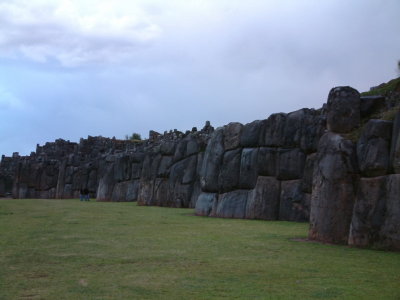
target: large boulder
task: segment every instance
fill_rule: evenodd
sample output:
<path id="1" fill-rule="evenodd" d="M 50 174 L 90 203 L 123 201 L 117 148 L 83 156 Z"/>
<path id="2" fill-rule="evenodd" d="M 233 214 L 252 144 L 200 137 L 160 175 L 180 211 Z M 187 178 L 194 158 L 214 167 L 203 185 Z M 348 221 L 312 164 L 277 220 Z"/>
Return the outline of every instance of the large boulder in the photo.
<path id="1" fill-rule="evenodd" d="M 139 181 L 138 180 L 134 180 L 132 181 L 128 181 L 122 182 L 115 184 L 114 188 L 113 189 L 111 200 L 115 202 L 125 202 L 136 201 L 138 196 Z"/>
<path id="2" fill-rule="evenodd" d="M 228 192 L 238 188 L 239 184 L 240 169 L 241 153 L 241 149 L 237 149 L 231 150 L 225 152 L 223 156 L 223 160 L 219 177 L 218 181 L 219 185 L 219 192 L 222 193 Z"/>
<path id="3" fill-rule="evenodd" d="M 284 141 L 283 146 L 286 147 L 298 147 L 302 149 L 305 153 L 315 152 L 317 148 L 319 139 L 323 134 L 326 128 L 326 122 L 325 118 L 318 110 L 304 108 L 287 114 L 286 122 L 283 134 Z"/>
<path id="4" fill-rule="evenodd" d="M 281 180 L 289 180 L 302 178 L 304 169 L 306 156 L 302 150 L 297 148 L 293 149 L 280 149 L 279 154 L 277 174 L 277 178 Z"/>
<path id="5" fill-rule="evenodd" d="M 188 160 L 183 174 L 182 183 L 184 184 L 188 184 L 192 183 L 196 180 L 197 176 L 196 177 L 197 167 L 197 158 L 196 154 L 191 156 L 186 159 Z"/>
<path id="6" fill-rule="evenodd" d="M 319 143 L 317 160 L 314 172 L 312 196 L 311 201 L 309 238 L 315 240 L 324 242 L 341 243 L 347 243 L 354 202 L 355 192 L 355 186 L 358 176 L 358 172 L 355 145 L 350 141 L 345 139 L 339 135 L 328 131 L 321 139 Z"/>
<path id="7" fill-rule="evenodd" d="M 155 180 L 149 179 L 141 179 L 139 185 L 139 191 L 137 200 L 137 204 L 140 205 L 153 205 L 152 200 L 153 200 Z M 99 196 L 97 199 L 99 200 Z"/>
<path id="8" fill-rule="evenodd" d="M 169 188 L 170 188 L 169 184 L 168 179 L 162 178 L 158 178 L 154 180 L 153 191 L 152 195 L 151 193 L 152 198 L 151 199 L 147 199 L 147 204 L 152 205 L 163 206 L 167 206 L 169 202 Z"/>
<path id="9" fill-rule="evenodd" d="M 241 153 L 240 170 L 239 187 L 242 189 L 252 189 L 255 187 L 257 180 L 258 172 L 257 168 L 257 164 L 258 148 L 244 148 Z"/>
<path id="10" fill-rule="evenodd" d="M 386 188 L 386 210 L 385 221 L 380 231 L 380 236 L 379 243 L 375 244 L 378 248 L 394 250 L 400 250 L 400 184 L 400 174 L 395 174 L 387 177 Z"/>
<path id="11" fill-rule="evenodd" d="M 225 150 L 229 150 L 234 149 L 239 147 L 241 139 L 241 135 L 243 127 L 242 123 L 232 122 L 225 126 L 224 127 L 224 146 Z"/>
<path id="12" fill-rule="evenodd" d="M 400 110 L 399 110 L 396 115 L 393 126 L 391 145 L 390 154 L 390 164 L 391 168 L 394 173 L 400 174 Z"/>
<path id="13" fill-rule="evenodd" d="M 360 182 L 351 225 L 349 240 L 350 245 L 365 247 L 371 247 L 379 249 L 392 250 L 400 251 L 400 174 L 395 174 L 386 176 L 371 178 L 363 178 Z"/>
<path id="14" fill-rule="evenodd" d="M 118 155 L 116 158 L 115 162 L 114 173 L 114 178 L 116 182 L 120 182 L 129 180 L 131 175 L 131 166 L 132 166 L 130 158 L 128 155 Z"/>
<path id="15" fill-rule="evenodd" d="M 358 91 L 348 86 L 338 87 L 332 88 L 328 95 L 327 108 L 327 126 L 330 131 L 337 133 L 347 133 L 360 126 L 360 95 Z"/>
<path id="16" fill-rule="evenodd" d="M 173 207 L 184 208 L 188 208 L 190 204 L 193 191 L 193 185 L 191 184 L 182 184 L 177 182 L 173 187 L 170 183 L 169 192 L 169 199 L 168 203 L 162 204 L 161 206 Z"/>
<path id="17" fill-rule="evenodd" d="M 214 202 L 217 202 L 218 198 L 218 194 L 216 193 L 201 193 L 198 198 L 195 208 L 195 214 L 199 216 L 209 216 L 211 212 Z"/>
<path id="18" fill-rule="evenodd" d="M 258 170 L 258 174 L 262 176 L 276 176 L 277 171 L 278 159 L 278 150 L 275 148 L 264 147 L 260 147 L 258 153 L 258 158 L 257 164 Z"/>
<path id="19" fill-rule="evenodd" d="M 175 149 L 176 143 L 173 141 L 162 141 L 160 145 L 160 153 L 163 155 L 170 156 L 174 155 L 175 151 Z"/>
<path id="20" fill-rule="evenodd" d="M 245 147 L 254 147 L 258 146 L 260 132 L 263 121 L 256 120 L 243 126 L 240 139 L 240 146 Z"/>
<path id="21" fill-rule="evenodd" d="M 361 117 L 363 118 L 368 116 L 375 112 L 385 108 L 385 97 L 383 96 L 378 95 L 375 95 L 371 96 L 361 96 L 360 99 L 360 109 Z"/>
<path id="22" fill-rule="evenodd" d="M 317 147 L 319 138 L 322 136 L 326 127 L 326 121 L 321 112 L 313 109 L 302 109 L 288 114 L 280 113 L 271 115 L 267 120 L 263 121 L 261 125 L 259 146 L 292 148 L 300 148 L 307 153 L 315 152 Z"/>
<path id="23" fill-rule="evenodd" d="M 215 130 L 208 144 L 204 155 L 203 162 L 201 170 L 200 183 L 201 181 L 201 187 L 204 192 L 218 192 L 219 188 L 218 180 L 219 174 L 224 152 L 224 138 L 223 131 L 220 127 L 220 129 Z"/>
<path id="24" fill-rule="evenodd" d="M 175 152 L 173 157 L 173 161 L 176 162 L 182 159 L 186 156 L 187 144 L 188 141 L 186 140 L 181 140 L 176 146 Z"/>
<path id="25" fill-rule="evenodd" d="M 157 173 L 157 177 L 162 178 L 168 178 L 169 176 L 170 168 L 172 164 L 173 160 L 172 156 L 162 156 L 161 160 L 159 164 Z M 133 169 L 133 166 L 132 167 Z"/>
<path id="26" fill-rule="evenodd" d="M 268 119 L 263 122 L 260 131 L 260 138 L 259 142 L 260 146 L 275 147 L 280 147 L 284 145 L 284 132 L 286 123 L 287 115 L 284 113 L 277 113 L 269 116 Z"/>
<path id="27" fill-rule="evenodd" d="M 379 233 L 383 224 L 384 224 L 386 211 L 386 176 L 380 176 L 382 177 L 367 178 L 363 178 L 359 180 L 357 195 L 354 207 L 349 237 L 349 245 L 364 247 L 371 246 L 379 240 Z"/>
<path id="28" fill-rule="evenodd" d="M 139 179 L 141 176 L 142 167 L 142 163 L 140 162 L 133 162 L 131 168 L 131 179 Z"/>
<path id="29" fill-rule="evenodd" d="M 246 208 L 246 218 L 251 219 L 277 220 L 279 211 L 280 187 L 280 182 L 275 177 L 271 177 L 259 176 L 255 188 L 249 193 Z"/>
<path id="30" fill-rule="evenodd" d="M 215 211 L 212 210 L 211 215 L 212 216 L 226 218 L 245 218 L 246 212 L 246 208 L 247 200 L 249 192 L 248 190 L 236 190 L 228 193 L 220 194 Z"/>
<path id="31" fill-rule="evenodd" d="M 200 147 L 197 141 L 194 137 L 190 137 L 187 142 L 186 149 L 186 156 L 190 156 L 191 155 L 199 153 Z"/>
<path id="32" fill-rule="evenodd" d="M 281 184 L 280 202 L 279 209 L 279 220 L 305 222 L 309 220 L 310 200 L 310 194 L 306 194 L 302 192 L 301 187 L 301 180 L 291 180 L 287 181 L 282 181 Z"/>
<path id="33" fill-rule="evenodd" d="M 314 168 L 317 158 L 317 153 L 313 153 L 313 154 L 308 155 L 305 162 L 304 170 L 301 183 L 301 188 L 303 192 L 311 194 L 312 190 L 312 184 L 313 180 Z"/>
<path id="34" fill-rule="evenodd" d="M 386 175 L 389 169 L 389 155 L 390 141 L 392 133 L 392 122 L 383 120 L 372 120 L 374 119 L 368 121 L 364 128 L 361 136 L 357 144 L 357 154 L 360 170 L 363 175 L 369 177 Z"/>
<path id="35" fill-rule="evenodd" d="M 114 187 L 116 183 L 114 176 L 114 164 L 110 163 L 106 165 L 106 167 L 102 171 L 102 175 L 99 181 L 99 183 L 96 194 L 97 196 L 97 201 L 111 201 L 112 199 L 112 195 Z M 70 195 L 70 189 L 72 189 L 72 185 L 70 184 L 65 184 L 63 194 L 64 197 L 67 197 L 67 195 Z"/>

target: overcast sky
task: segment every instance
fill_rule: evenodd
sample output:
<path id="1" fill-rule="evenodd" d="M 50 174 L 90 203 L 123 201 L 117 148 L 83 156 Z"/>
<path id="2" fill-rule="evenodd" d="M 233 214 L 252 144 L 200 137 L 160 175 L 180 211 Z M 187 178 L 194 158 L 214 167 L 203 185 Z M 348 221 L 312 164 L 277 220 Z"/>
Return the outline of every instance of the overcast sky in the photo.
<path id="1" fill-rule="evenodd" d="M 195 126 L 201 129 L 207 119 L 216 127 L 235 121 L 247 123 L 257 119 L 265 119 L 272 113 L 293 111 L 304 107 L 319 108 L 326 100 L 330 87 L 348 85 L 363 91 L 397 76 L 397 61 L 400 57 L 400 0 L 394 0 L 197 0 L 124 0 L 105 1 L 67 0 L 63 1 L 29 0 L 0 0 L 0 154 L 11 155 L 14 150 L 26 155 L 35 150 L 36 145 L 59 138 L 74 141 L 89 135 L 121 138 L 136 131 L 146 138 L 150 129 L 161 132 L 172 129 L 184 131 Z"/>

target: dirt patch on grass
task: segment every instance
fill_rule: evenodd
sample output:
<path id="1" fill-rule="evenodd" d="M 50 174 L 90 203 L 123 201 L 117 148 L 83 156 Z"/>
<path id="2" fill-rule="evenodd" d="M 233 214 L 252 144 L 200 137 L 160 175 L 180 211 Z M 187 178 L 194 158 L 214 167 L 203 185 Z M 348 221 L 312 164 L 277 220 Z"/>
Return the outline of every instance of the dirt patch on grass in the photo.
<path id="1" fill-rule="evenodd" d="M 333 245 L 337 246 L 339 245 L 331 243 L 318 241 L 314 240 L 311 240 L 307 238 L 292 238 L 289 240 L 299 242 L 304 242 L 318 244 L 329 245 Z"/>

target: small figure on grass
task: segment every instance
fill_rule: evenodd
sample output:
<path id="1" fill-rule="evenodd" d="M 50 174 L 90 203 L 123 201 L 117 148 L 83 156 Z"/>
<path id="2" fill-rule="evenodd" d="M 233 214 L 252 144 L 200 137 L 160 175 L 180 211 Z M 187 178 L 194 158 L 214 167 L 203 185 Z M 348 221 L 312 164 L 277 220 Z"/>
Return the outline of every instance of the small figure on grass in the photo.
<path id="1" fill-rule="evenodd" d="M 81 189 L 80 192 L 80 201 L 84 201 L 85 200 L 84 189 Z"/>
<path id="2" fill-rule="evenodd" d="M 89 191 L 86 187 L 83 191 L 84 193 L 84 197 L 85 201 L 90 201 L 90 198 Z"/>

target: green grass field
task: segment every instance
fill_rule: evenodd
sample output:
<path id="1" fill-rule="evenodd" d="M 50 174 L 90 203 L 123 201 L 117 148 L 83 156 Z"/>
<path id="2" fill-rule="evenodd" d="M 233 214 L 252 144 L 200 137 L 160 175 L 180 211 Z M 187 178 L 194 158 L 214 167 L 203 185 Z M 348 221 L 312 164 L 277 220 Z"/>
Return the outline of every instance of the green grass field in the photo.
<path id="1" fill-rule="evenodd" d="M 76 200 L 0 200 L 0 299 L 332 299 L 400 299 L 400 253 L 367 250 L 292 240 L 307 237 L 308 224 L 284 222 L 274 222 L 197 217 L 193 215 L 193 210 L 152 207 L 139 207 L 134 203 L 112 203 L 80 202 Z"/>

